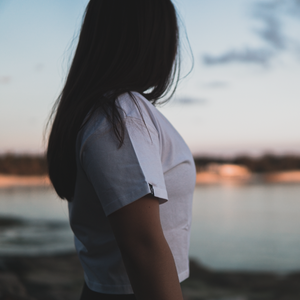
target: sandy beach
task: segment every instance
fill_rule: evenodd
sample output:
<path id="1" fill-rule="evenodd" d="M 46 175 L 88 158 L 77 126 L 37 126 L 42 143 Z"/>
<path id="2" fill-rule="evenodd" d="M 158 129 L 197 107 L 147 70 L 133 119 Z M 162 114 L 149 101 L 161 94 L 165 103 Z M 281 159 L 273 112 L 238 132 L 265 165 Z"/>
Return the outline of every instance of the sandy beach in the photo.
<path id="1" fill-rule="evenodd" d="M 218 184 L 235 183 L 239 184 L 255 182 L 272 183 L 300 183 L 300 171 L 289 171 L 285 172 L 281 172 L 261 174 L 250 174 L 246 176 L 222 176 L 222 175 L 210 172 L 198 172 L 196 176 L 196 184 L 202 185 L 209 184 Z"/>
<path id="2" fill-rule="evenodd" d="M 46 187 L 50 186 L 50 180 L 49 180 L 48 176 L 22 176 L 8 175 L 0 174 L 0 188 L 21 187 Z"/>
<path id="3" fill-rule="evenodd" d="M 270 183 L 300 183 L 300 170 L 294 170 L 281 172 L 263 173 L 259 174 L 255 173 L 251 173 L 246 167 L 235 165 L 226 164 L 222 165 L 212 164 L 204 171 L 197 172 L 196 181 L 197 184 L 209 184 L 238 183 L 251 183 L 255 182 Z"/>
<path id="4" fill-rule="evenodd" d="M 278 172 L 265 175 L 265 180 L 268 182 L 282 182 L 293 183 L 291 182 L 299 183 L 300 181 L 300 171 L 290 171 L 288 172 Z"/>

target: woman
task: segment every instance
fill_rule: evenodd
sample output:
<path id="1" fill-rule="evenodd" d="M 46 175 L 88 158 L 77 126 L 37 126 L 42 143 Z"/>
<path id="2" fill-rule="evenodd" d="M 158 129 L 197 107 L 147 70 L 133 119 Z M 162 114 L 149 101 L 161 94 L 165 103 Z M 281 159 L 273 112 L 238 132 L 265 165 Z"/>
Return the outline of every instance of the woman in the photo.
<path id="1" fill-rule="evenodd" d="M 178 26 L 176 12 L 170 0 L 91 0 L 87 6 L 78 44 L 64 88 L 53 110 L 54 119 L 49 139 L 47 155 L 50 178 L 59 197 L 69 201 L 70 224 L 75 236 L 75 246 L 84 271 L 85 285 L 80 299 L 128 299 L 183 300 L 179 282 L 187 278 L 189 273 L 188 260 L 189 235 L 191 220 L 192 197 L 195 181 L 195 167 L 191 153 L 181 137 L 172 126 L 159 112 L 154 105 L 172 89 L 174 93 L 178 79 Z"/>

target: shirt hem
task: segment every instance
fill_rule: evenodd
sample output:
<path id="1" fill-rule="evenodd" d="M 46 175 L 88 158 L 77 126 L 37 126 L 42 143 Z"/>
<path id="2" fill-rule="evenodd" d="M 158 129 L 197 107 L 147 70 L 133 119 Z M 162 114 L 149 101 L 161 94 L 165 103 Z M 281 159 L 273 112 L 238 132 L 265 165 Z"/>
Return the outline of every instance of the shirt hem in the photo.
<path id="1" fill-rule="evenodd" d="M 92 291 L 100 293 L 111 294 L 134 294 L 131 285 L 105 285 L 95 282 L 91 282 L 88 278 L 84 272 L 84 278 L 87 285 Z M 179 282 L 181 282 L 185 280 L 189 277 L 189 270 L 184 271 L 179 274 L 178 273 Z"/>
<path id="2" fill-rule="evenodd" d="M 185 280 L 189 277 L 190 274 L 189 269 L 185 271 L 180 273 L 178 276 L 179 280 L 179 282 L 181 282 Z"/>
<path id="3" fill-rule="evenodd" d="M 141 188 L 133 190 L 132 192 L 126 195 L 124 195 L 118 199 L 110 203 L 106 206 L 104 207 L 104 211 L 106 215 L 107 216 L 121 208 L 127 205 L 132 203 L 146 195 L 151 193 L 150 186 L 149 188 L 149 183 L 145 181 L 142 185 Z M 166 190 L 155 186 L 153 186 L 154 192 L 154 196 L 158 198 L 159 198 L 159 204 L 162 204 L 168 201 L 168 197 L 167 192 Z"/>

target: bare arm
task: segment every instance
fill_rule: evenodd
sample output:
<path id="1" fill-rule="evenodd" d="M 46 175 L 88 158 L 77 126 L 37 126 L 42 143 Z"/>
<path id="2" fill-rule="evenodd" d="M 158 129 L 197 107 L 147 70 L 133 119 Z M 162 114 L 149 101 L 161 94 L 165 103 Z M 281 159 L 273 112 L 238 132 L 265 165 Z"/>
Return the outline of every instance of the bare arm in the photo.
<path id="1" fill-rule="evenodd" d="M 135 294 L 138 300 L 183 300 L 182 294 L 175 265 L 174 259 L 163 233 L 160 221 L 158 200 L 150 195 L 148 195 L 130 204 L 111 214 L 109 217 L 110 222 L 121 251 L 125 266 Z"/>

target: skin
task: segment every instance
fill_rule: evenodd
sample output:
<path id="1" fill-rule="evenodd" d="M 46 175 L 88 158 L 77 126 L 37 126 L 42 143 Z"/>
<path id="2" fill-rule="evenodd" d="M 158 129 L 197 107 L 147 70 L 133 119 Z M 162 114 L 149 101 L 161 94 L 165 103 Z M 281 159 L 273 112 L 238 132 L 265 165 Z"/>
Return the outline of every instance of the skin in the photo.
<path id="1" fill-rule="evenodd" d="M 120 248 L 126 269 L 135 295 L 138 300 L 183 300 L 181 289 L 173 256 L 163 233 L 160 220 L 158 199 L 150 195 L 146 196 L 128 205 L 113 213 L 108 217 L 117 241 Z"/>

